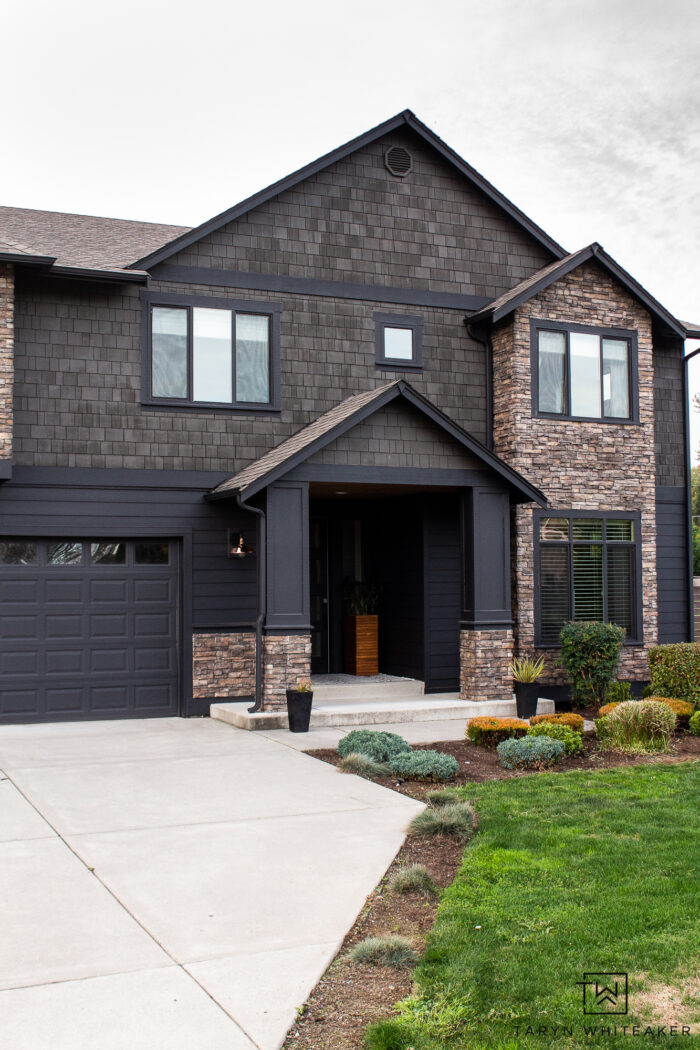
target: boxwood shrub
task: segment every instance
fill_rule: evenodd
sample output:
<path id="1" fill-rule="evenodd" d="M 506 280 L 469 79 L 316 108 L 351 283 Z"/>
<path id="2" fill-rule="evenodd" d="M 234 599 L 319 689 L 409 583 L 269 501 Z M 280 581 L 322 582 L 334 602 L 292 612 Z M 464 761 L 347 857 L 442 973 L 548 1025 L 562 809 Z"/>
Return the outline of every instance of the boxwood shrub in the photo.
<path id="1" fill-rule="evenodd" d="M 572 698 L 582 704 L 598 707 L 605 702 L 607 692 L 617 673 L 621 646 L 625 636 L 625 630 L 618 625 L 593 621 L 570 622 L 563 626 L 560 633 L 561 661 L 572 684 Z"/>
<path id="2" fill-rule="evenodd" d="M 700 643 L 677 643 L 652 647 L 649 652 L 650 684 L 654 695 L 671 697 L 688 701 L 698 707 L 700 703 Z"/>
<path id="3" fill-rule="evenodd" d="M 427 749 L 408 752 L 401 752 L 393 756 L 389 761 L 389 766 L 392 773 L 405 779 L 431 781 L 446 781 L 456 775 L 459 769 L 459 764 L 453 756 L 432 750 Z"/>
<path id="4" fill-rule="evenodd" d="M 579 754 L 583 748 L 583 744 L 582 735 L 573 731 L 571 728 L 565 725 L 549 723 L 540 723 L 529 728 L 527 732 L 527 737 L 548 737 L 551 739 L 559 740 L 563 743 L 566 754 Z"/>
<path id="5" fill-rule="evenodd" d="M 555 763 L 564 753 L 565 749 L 563 741 L 552 739 L 546 736 L 541 736 L 522 739 L 511 738 L 501 742 L 496 749 L 502 766 L 507 769 L 524 768 L 543 768 Z"/>
<path id="6" fill-rule="evenodd" d="M 521 737 L 526 734 L 529 722 L 518 719 L 510 718 L 501 718 L 486 716 L 479 716 L 472 719 L 467 723 L 466 732 L 467 737 L 474 743 L 481 746 L 495 748 L 502 741 L 512 737 Z"/>
<path id="7" fill-rule="evenodd" d="M 411 752 L 411 746 L 402 738 L 398 735 L 386 732 L 366 730 L 353 730 L 339 741 L 337 748 L 339 755 L 344 758 L 353 753 L 366 755 L 378 762 L 385 762 L 401 752 Z"/>
<path id="8" fill-rule="evenodd" d="M 700 736 L 700 711 L 696 711 L 691 717 L 689 721 L 689 730 L 691 734 Z"/>
<path id="9" fill-rule="evenodd" d="M 584 717 L 571 711 L 533 716 L 530 720 L 530 725 L 537 725 L 543 723 L 548 723 L 567 726 L 577 733 L 583 733 L 584 725 Z"/>

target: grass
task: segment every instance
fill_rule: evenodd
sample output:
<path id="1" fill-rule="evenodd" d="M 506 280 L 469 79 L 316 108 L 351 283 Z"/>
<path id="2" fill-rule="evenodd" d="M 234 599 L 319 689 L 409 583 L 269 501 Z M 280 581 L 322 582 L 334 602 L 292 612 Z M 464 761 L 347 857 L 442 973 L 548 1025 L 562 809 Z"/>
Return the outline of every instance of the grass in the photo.
<path id="1" fill-rule="evenodd" d="M 425 897 L 434 897 L 439 893 L 439 889 L 430 875 L 426 867 L 421 864 L 414 864 L 398 871 L 389 884 L 390 892 L 400 895 L 418 894 Z"/>
<path id="2" fill-rule="evenodd" d="M 406 938 L 399 936 L 388 936 L 383 938 L 369 937 L 355 945 L 349 953 L 352 961 L 361 964 L 391 967 L 395 969 L 400 969 L 413 966 L 418 958 L 410 942 Z"/>
<path id="3" fill-rule="evenodd" d="M 477 801 L 480 834 L 467 849 L 458 878 L 443 894 L 437 920 L 415 977 L 414 996 L 399 1005 L 397 1018 L 370 1027 L 366 1041 L 370 1050 L 567 1050 L 593 1047 L 613 1050 L 639 1043 L 660 1049 L 678 1045 L 680 1033 L 633 1039 L 631 1025 L 689 1024 L 693 1035 L 682 1043 L 688 1047 L 700 1043 L 700 1005 L 691 1001 L 700 962 L 700 927 L 698 911 L 700 840 L 700 762 L 535 776 L 468 786 L 462 794 Z M 582 974 L 620 971 L 629 973 L 629 1012 L 627 1016 L 583 1016 Z M 599 1030 L 616 1024 L 610 1035 Z"/>
<path id="4" fill-rule="evenodd" d="M 343 772 L 358 775 L 367 778 L 388 775 L 390 771 L 387 765 L 374 759 L 371 756 L 360 753 L 350 753 L 339 761 L 337 768 Z"/>
<path id="5" fill-rule="evenodd" d="M 435 807 L 439 807 L 455 803 L 461 801 L 461 797 L 458 791 L 454 788 L 441 788 L 428 791 L 425 796 L 425 801 Z"/>
<path id="6" fill-rule="evenodd" d="M 473 834 L 474 820 L 474 811 L 467 801 L 463 801 L 442 806 L 436 809 L 428 808 L 423 811 L 413 818 L 408 827 L 408 835 L 436 835 L 441 834 L 452 835 L 466 840 Z"/>

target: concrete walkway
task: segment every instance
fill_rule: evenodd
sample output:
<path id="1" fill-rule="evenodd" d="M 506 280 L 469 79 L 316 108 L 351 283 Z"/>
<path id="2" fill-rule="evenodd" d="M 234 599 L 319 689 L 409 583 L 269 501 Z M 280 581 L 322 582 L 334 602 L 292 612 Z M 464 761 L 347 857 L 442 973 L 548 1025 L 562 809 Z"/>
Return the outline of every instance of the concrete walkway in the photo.
<path id="1" fill-rule="evenodd" d="M 211 720 L 162 719 L 0 728 L 0 835 L 0 1047 L 22 1050 L 250 1050 L 273 1050 L 281 1044 L 295 1013 L 327 966 L 363 904 L 402 843 L 406 823 L 421 807 L 414 801 L 332 768 L 297 751 L 298 739 L 287 732 L 247 733 Z"/>

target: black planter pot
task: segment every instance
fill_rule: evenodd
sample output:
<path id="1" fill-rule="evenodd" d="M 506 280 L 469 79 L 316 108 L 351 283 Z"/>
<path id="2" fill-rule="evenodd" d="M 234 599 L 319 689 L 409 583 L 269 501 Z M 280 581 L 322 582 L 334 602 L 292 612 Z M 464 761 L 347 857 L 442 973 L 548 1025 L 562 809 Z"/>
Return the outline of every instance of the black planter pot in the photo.
<path id="1" fill-rule="evenodd" d="M 522 719 L 528 719 L 536 714 L 537 710 L 537 703 L 540 687 L 539 683 L 514 682 L 517 710 L 517 716 Z"/>
<path id="2" fill-rule="evenodd" d="M 313 696 L 313 691 L 302 691 L 287 689 L 286 693 L 289 728 L 290 732 L 308 732 L 309 728 Z"/>

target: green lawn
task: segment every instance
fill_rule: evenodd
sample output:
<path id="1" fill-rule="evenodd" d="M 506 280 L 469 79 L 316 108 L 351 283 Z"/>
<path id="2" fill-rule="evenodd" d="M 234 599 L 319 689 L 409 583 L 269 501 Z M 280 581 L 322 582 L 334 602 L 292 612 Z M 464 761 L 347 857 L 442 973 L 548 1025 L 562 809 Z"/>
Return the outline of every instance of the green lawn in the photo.
<path id="1" fill-rule="evenodd" d="M 376 1025 L 367 1032 L 371 1050 L 539 1050 L 543 1048 L 700 1046 L 700 1004 L 689 997 L 689 983 L 700 973 L 700 762 L 672 765 L 639 766 L 591 773 L 544 774 L 465 787 L 464 795 L 475 802 L 480 816 L 480 831 L 467 848 L 460 873 L 443 898 L 424 959 L 416 970 L 415 996 L 400 1005 L 397 1020 Z M 583 1016 L 583 973 L 624 972 L 629 973 L 629 1012 L 627 1016 Z M 668 1025 L 682 1016 L 693 1034 L 669 1034 Z M 647 1024 L 668 1027 L 662 1035 L 644 1035 Z M 638 1038 L 631 1032 L 634 1024 L 642 1025 Z M 674 994 L 681 1008 L 667 1005 Z M 618 1032 L 600 1032 L 617 1024 Z"/>

